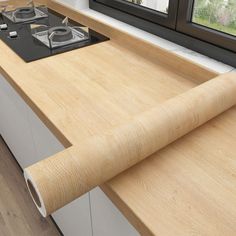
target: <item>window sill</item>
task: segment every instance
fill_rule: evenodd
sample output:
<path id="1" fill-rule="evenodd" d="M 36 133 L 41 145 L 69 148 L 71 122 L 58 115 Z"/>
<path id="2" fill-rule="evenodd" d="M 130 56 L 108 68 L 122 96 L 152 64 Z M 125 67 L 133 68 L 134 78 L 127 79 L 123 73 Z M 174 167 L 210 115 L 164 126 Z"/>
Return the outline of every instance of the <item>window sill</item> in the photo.
<path id="1" fill-rule="evenodd" d="M 169 41 L 147 32 L 130 25 L 98 12 L 88 8 L 86 9 L 80 9 L 82 12 L 92 17 L 111 25 L 116 28 L 121 29 L 124 31 L 134 35 L 144 40 L 156 45 L 169 51 L 171 51 L 192 61 L 208 68 L 217 72 L 218 73 L 225 73 L 234 70 L 235 68 L 201 54 L 194 51 L 188 49 L 177 44 L 173 43 Z"/>

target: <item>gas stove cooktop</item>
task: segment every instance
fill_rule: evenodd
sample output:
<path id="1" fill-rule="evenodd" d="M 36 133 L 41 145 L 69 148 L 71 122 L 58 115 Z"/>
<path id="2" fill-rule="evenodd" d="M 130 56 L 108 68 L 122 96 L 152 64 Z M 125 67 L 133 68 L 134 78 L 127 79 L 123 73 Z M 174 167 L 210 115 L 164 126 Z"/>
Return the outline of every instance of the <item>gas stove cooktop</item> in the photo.
<path id="1" fill-rule="evenodd" d="M 51 10 L 44 6 L 34 6 L 33 2 L 31 2 L 31 6 L 21 7 L 11 10 L 7 10 L 7 7 L 3 7 L 0 16 L 0 39 L 6 43 L 11 49 L 21 57 L 24 61 L 29 62 L 51 56 L 68 51 L 88 46 L 105 41 L 109 39 L 103 35 L 92 30 L 87 27 L 68 19 L 68 18 Z"/>

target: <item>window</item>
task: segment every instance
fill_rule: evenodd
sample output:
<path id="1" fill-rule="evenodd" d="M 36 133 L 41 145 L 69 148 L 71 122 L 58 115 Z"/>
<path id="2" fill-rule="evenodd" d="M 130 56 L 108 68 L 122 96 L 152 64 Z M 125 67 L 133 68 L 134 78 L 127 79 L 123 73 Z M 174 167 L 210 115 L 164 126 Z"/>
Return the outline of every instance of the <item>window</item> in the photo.
<path id="1" fill-rule="evenodd" d="M 169 1 L 170 0 L 150 0 L 152 1 L 148 0 L 123 0 L 137 5 L 138 5 L 142 7 L 144 7 L 157 11 L 167 14 L 168 13 Z"/>
<path id="2" fill-rule="evenodd" d="M 236 28 L 236 0 L 179 0 L 180 5 L 177 24 L 177 30 L 208 42 L 233 51 L 236 52 L 236 34 L 235 36 Z"/>
<path id="3" fill-rule="evenodd" d="M 93 9 L 101 12 L 140 28 L 174 42 L 234 66 L 236 68 L 236 0 L 90 0 L 90 7 Z"/>
<path id="4" fill-rule="evenodd" d="M 221 1 L 217 0 L 206 1 L 204 0 L 195 0 L 194 2 L 193 11 L 192 22 L 213 29 L 226 33 L 231 35 L 236 36 L 236 0 Z"/>
<path id="5" fill-rule="evenodd" d="M 96 0 L 97 3 L 100 3 L 122 11 L 149 21 L 165 26 L 172 28 L 175 28 L 175 25 L 177 13 L 178 1 L 174 0 Z"/>

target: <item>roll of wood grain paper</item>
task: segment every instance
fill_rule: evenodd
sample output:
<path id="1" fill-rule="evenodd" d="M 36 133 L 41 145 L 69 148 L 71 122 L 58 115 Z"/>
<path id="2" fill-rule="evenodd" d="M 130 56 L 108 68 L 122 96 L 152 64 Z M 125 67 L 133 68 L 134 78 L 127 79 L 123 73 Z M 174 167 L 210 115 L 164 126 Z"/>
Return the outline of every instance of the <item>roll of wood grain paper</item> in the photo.
<path id="1" fill-rule="evenodd" d="M 98 136 L 94 136 L 81 143 L 77 146 L 73 146 L 47 159 L 41 161 L 25 169 L 24 174 L 28 188 L 35 203 L 42 215 L 46 216 L 82 195 L 90 190 L 94 187 L 100 185 L 154 153 L 194 129 L 236 104 L 236 73 L 229 73 L 215 78 L 184 93 L 157 105 L 156 107 L 137 116 L 125 124 Z"/>

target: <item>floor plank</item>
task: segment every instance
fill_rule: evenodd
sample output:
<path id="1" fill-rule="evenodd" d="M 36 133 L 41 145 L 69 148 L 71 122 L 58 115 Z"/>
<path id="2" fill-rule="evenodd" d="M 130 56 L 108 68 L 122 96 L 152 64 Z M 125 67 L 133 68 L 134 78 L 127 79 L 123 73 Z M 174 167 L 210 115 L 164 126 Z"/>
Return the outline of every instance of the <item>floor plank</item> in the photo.
<path id="1" fill-rule="evenodd" d="M 22 172 L 16 161 L 8 149 L 0 135 L 0 235 L 3 236 L 39 236 L 59 236 L 60 234 L 54 224 L 50 218 L 44 219 L 39 213 L 32 201 L 25 184 Z"/>

